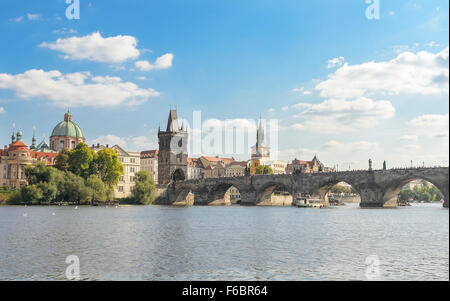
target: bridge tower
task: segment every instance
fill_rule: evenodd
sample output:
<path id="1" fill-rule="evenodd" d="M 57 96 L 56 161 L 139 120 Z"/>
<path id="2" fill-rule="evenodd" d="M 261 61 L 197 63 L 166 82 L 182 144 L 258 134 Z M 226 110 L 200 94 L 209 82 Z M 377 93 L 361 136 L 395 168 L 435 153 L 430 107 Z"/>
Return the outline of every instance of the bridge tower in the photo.
<path id="1" fill-rule="evenodd" d="M 159 148 L 158 163 L 158 184 L 168 184 L 173 181 L 181 181 L 186 179 L 187 175 L 187 163 L 188 153 L 187 149 L 188 133 L 183 123 L 180 128 L 178 121 L 177 110 L 170 110 L 166 131 L 162 131 L 158 129 Z"/>

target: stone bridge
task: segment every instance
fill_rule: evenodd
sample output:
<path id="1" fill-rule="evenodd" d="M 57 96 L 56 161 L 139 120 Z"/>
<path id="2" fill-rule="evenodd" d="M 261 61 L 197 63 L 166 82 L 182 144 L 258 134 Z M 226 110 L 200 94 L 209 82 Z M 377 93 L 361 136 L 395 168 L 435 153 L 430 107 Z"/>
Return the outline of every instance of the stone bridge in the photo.
<path id="1" fill-rule="evenodd" d="M 240 177 L 215 178 L 174 182 L 168 186 L 163 197 L 158 198 L 156 203 L 160 204 L 223 205 L 229 203 L 225 195 L 229 188 L 233 186 L 239 190 L 241 197 L 241 205 L 262 205 L 274 191 L 285 191 L 294 196 L 299 193 L 308 194 L 315 198 L 319 198 L 323 201 L 324 205 L 328 205 L 328 192 L 332 186 L 340 182 L 345 182 L 351 185 L 360 194 L 361 200 L 360 207 L 395 207 L 398 193 L 405 184 L 416 179 L 423 179 L 435 185 L 444 194 L 444 207 L 448 208 L 449 200 L 449 167 L 438 167 L 434 168 L 421 168 L 362 171 L 351 171 L 328 173 L 311 173 L 296 175 L 259 175 Z"/>

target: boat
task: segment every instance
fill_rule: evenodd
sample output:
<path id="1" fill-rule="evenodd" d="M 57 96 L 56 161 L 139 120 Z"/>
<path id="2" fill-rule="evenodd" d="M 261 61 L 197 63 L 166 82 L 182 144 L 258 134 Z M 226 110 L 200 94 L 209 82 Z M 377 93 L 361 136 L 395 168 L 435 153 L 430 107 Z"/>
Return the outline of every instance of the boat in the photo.
<path id="1" fill-rule="evenodd" d="M 294 205 L 299 208 L 323 208 L 323 205 L 320 199 L 316 199 L 303 197 L 299 197 L 294 200 L 293 205 Z"/>

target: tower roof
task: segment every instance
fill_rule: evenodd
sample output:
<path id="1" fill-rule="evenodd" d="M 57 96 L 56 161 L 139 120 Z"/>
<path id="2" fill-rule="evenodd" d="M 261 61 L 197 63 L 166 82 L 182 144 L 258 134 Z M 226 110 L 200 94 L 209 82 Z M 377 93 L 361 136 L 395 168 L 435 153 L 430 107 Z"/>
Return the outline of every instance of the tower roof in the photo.
<path id="1" fill-rule="evenodd" d="M 81 129 L 77 124 L 72 121 L 72 116 L 68 111 L 64 116 L 64 121 L 61 122 L 57 125 L 56 125 L 52 132 L 52 137 L 55 136 L 73 137 L 78 138 L 85 138 Z"/>
<path id="2" fill-rule="evenodd" d="M 166 131 L 169 132 L 178 132 L 180 128 L 179 129 L 178 121 L 177 110 L 172 110 L 171 108 L 169 115 Z"/>

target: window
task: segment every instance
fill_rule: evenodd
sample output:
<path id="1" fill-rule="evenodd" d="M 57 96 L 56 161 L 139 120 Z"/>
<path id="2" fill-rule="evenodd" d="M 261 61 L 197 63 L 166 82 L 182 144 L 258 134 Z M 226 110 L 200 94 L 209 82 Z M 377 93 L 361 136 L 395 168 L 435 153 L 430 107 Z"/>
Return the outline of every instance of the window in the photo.
<path id="1" fill-rule="evenodd" d="M 75 141 L 72 141 L 71 144 L 71 149 L 74 149 L 75 147 Z"/>
<path id="2" fill-rule="evenodd" d="M 130 161 L 131 163 L 135 163 L 135 158 L 131 158 Z"/>
<path id="3" fill-rule="evenodd" d="M 60 148 L 64 148 L 65 144 L 65 143 L 62 139 L 60 142 Z"/>
<path id="4" fill-rule="evenodd" d="M 135 172 L 135 167 L 131 167 L 130 170 L 130 172 Z"/>
<path id="5" fill-rule="evenodd" d="M 124 191 L 124 187 L 123 186 L 119 186 L 118 189 L 119 192 L 123 192 Z"/>
<path id="6" fill-rule="evenodd" d="M 130 182 L 134 182 L 135 177 L 134 176 L 130 176 Z"/>
<path id="7" fill-rule="evenodd" d="M 124 177 L 122 175 L 119 180 L 119 181 L 123 182 L 124 181 Z"/>

